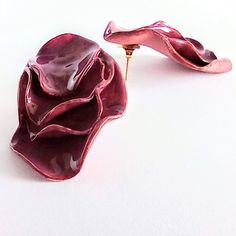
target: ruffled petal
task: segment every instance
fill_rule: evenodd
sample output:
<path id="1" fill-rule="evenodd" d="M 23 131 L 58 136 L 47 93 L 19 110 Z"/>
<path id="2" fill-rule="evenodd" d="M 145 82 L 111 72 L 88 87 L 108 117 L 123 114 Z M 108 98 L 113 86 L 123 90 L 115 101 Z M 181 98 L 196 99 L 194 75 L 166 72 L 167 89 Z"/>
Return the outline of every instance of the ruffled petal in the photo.
<path id="1" fill-rule="evenodd" d="M 82 165 L 83 159 L 82 153 L 84 150 L 85 144 L 89 136 L 73 135 L 69 135 L 61 137 L 49 137 L 42 139 L 31 141 L 25 122 L 24 121 L 20 127 L 17 130 L 12 139 L 11 144 L 13 150 L 17 153 L 29 164 L 36 170 L 41 174 L 50 179 L 55 180 L 61 180 L 70 178 L 76 175 L 79 171 Z"/>
<path id="2" fill-rule="evenodd" d="M 82 104 L 78 104 L 74 100 L 74 105 L 72 109 L 61 112 L 61 114 L 55 117 L 51 120 L 43 125 L 36 125 L 31 122 L 27 122 L 27 126 L 30 136 L 32 140 L 43 137 L 61 136 L 71 134 L 81 135 L 82 134 L 86 134 L 92 129 L 94 124 L 98 119 L 101 112 L 102 107 L 99 105 L 96 96 L 90 102 Z"/>
<path id="3" fill-rule="evenodd" d="M 127 99 L 127 95 L 125 87 L 123 80 L 120 80 L 121 74 L 121 72 L 118 66 L 116 66 L 113 80 L 110 83 L 101 93 L 101 98 L 103 106 L 103 111 L 101 116 L 102 118 L 112 116 L 113 118 L 117 118 L 123 115 L 124 111 L 125 111 Z"/>
<path id="4" fill-rule="evenodd" d="M 40 84 L 44 92 L 51 95 L 56 96 L 64 96 L 70 94 L 79 84 L 80 80 L 89 69 L 93 65 L 94 59 L 101 50 L 99 46 L 94 42 L 80 36 L 72 34 L 62 34 L 52 39 L 45 44 L 39 51 L 36 57 L 28 62 L 28 66 L 38 71 Z"/>
<path id="5" fill-rule="evenodd" d="M 181 64 L 189 68 L 199 71 L 211 73 L 221 73 L 230 71 L 232 68 L 232 64 L 230 60 L 226 58 L 218 59 L 213 52 L 206 49 L 197 40 L 183 37 L 177 30 L 171 27 L 162 21 L 158 21 L 153 24 L 139 28 L 135 29 L 129 30 L 116 26 L 114 22 L 109 22 L 104 33 L 104 39 L 110 42 L 120 44 L 126 45 L 133 44 L 143 45 L 152 48 L 157 51 L 171 58 Z"/>

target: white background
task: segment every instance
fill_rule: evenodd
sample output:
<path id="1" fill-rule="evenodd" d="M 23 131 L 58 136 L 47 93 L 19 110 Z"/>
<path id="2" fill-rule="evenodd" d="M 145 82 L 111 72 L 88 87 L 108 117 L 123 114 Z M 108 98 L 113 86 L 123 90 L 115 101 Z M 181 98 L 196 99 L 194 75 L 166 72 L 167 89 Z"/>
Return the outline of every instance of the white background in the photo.
<path id="1" fill-rule="evenodd" d="M 61 33 L 70 32 L 82 35 L 96 41 L 117 60 L 124 69 L 124 53 L 114 45 L 105 42 L 102 37 L 106 25 L 111 18 L 123 27 L 137 27 L 153 23 L 158 20 L 164 20 L 187 36 L 197 39 L 220 57 L 229 57 L 236 63 L 236 21 L 234 0 L 214 1 L 210 0 L 146 1 L 90 1 L 68 0 L 64 1 L 0 0 L 0 161 L 0 236 L 40 236 L 117 235 L 204 236 L 227 236 L 236 235 L 236 75 L 235 70 L 225 74 L 212 75 L 195 72 L 176 64 L 155 52 L 142 48 L 135 52 L 130 67 L 129 80 L 127 84 L 129 99 L 127 111 L 124 117 L 106 125 L 101 131 L 87 157 L 81 172 L 73 179 L 62 182 L 53 182 L 47 181 L 36 173 L 9 149 L 9 142 L 17 126 L 17 114 L 16 93 L 19 78 L 28 59 L 36 54 L 39 48 L 49 39 Z"/>

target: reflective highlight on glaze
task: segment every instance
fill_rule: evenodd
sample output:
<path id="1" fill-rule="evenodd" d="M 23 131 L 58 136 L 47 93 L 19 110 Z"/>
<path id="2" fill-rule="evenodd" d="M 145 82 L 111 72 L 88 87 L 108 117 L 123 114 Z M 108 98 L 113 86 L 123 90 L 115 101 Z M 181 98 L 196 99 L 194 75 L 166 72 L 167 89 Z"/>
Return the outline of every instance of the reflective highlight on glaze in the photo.
<path id="1" fill-rule="evenodd" d="M 11 141 L 11 147 L 17 153 L 38 172 L 48 178 L 54 180 L 62 180 L 70 178 L 76 175 L 80 170 L 86 155 L 90 148 L 97 134 L 104 124 L 110 120 L 118 118 L 122 116 L 125 110 L 127 99 L 125 84 L 119 67 L 111 56 L 102 50 L 95 42 L 74 34 L 64 34 L 56 37 L 47 42 L 39 51 L 36 57 L 29 61 L 20 79 L 18 94 L 18 104 L 19 126 L 14 135 Z"/>
<path id="2" fill-rule="evenodd" d="M 211 73 L 221 73 L 230 71 L 232 68 L 232 64 L 230 60 L 226 58 L 218 59 L 213 52 L 206 49 L 204 49 L 203 45 L 195 39 L 184 37 L 180 34 L 180 32 L 170 26 L 163 21 L 158 21 L 150 25 L 130 30 L 119 27 L 113 22 L 111 21 L 106 28 L 104 35 L 104 39 L 110 42 L 125 45 L 135 44 L 149 47 L 163 54 L 181 64 L 185 66 L 194 70 Z"/>

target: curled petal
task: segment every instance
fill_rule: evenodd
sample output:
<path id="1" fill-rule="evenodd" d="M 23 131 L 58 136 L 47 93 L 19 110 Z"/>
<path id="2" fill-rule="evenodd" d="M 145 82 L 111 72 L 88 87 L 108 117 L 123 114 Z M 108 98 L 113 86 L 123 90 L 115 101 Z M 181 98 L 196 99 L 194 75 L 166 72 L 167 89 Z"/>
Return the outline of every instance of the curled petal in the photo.
<path id="1" fill-rule="evenodd" d="M 218 59 L 213 52 L 208 50 L 203 47 L 201 43 L 194 39 L 188 38 L 183 37 L 180 32 L 166 24 L 166 23 L 162 21 L 158 21 L 153 24 L 139 28 L 135 29 L 129 30 L 116 26 L 114 22 L 109 22 L 104 33 L 104 39 L 110 42 L 120 44 L 126 45 L 133 44 L 143 45 L 152 48 L 157 51 L 161 53 L 183 65 L 189 68 L 199 71 L 211 73 L 221 73 L 230 71 L 232 68 L 232 64 L 230 60 L 226 58 Z"/>
<path id="2" fill-rule="evenodd" d="M 83 161 L 82 154 L 85 148 L 85 144 L 89 136 L 83 135 L 68 135 L 61 137 L 49 137 L 41 139 L 36 139 L 35 141 L 31 141 L 25 122 L 23 122 L 14 135 L 11 142 L 12 149 L 17 153 L 28 163 L 36 170 L 41 174 L 50 179 L 59 180 L 67 179 L 72 177 L 78 173 L 81 167 Z"/>
<path id="3" fill-rule="evenodd" d="M 121 116 L 122 115 L 126 105 L 127 100 L 124 90 L 125 92 L 125 86 L 122 80 L 118 79 L 122 76 L 120 71 L 118 67 L 116 67 L 113 80 L 111 82 L 101 93 L 101 98 L 103 106 L 103 111 L 101 117 L 107 117 L 112 116 L 113 118 L 117 118 Z"/>
<path id="4" fill-rule="evenodd" d="M 45 93 L 55 96 L 65 96 L 71 93 L 78 85 L 81 79 L 91 67 L 93 65 L 94 59 L 99 53 L 101 49 L 96 43 L 83 37 L 77 35 L 71 34 L 64 34 L 56 37 L 47 42 L 39 51 L 36 57 L 28 62 L 29 67 L 35 68 L 39 74 L 40 85 Z"/>
<path id="5" fill-rule="evenodd" d="M 35 138 L 54 136 L 59 136 L 71 134 L 81 135 L 82 134 L 87 134 L 92 129 L 94 124 L 101 114 L 102 106 L 99 102 L 95 96 L 90 102 L 81 105 L 79 101 L 73 100 L 73 108 L 64 112 L 50 120 L 50 122 L 46 122 L 42 125 L 36 125 L 31 122 L 27 122 L 28 131 L 32 140 L 37 139 Z"/>

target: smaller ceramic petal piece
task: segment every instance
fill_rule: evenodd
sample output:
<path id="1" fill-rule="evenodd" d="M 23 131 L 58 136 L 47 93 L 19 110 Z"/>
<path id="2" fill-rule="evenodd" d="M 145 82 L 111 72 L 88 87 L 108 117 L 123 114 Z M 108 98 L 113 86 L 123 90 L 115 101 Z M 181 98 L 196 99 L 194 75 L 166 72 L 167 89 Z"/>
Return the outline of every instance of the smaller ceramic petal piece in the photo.
<path id="1" fill-rule="evenodd" d="M 54 180 L 62 180 L 71 178 L 79 172 L 86 156 L 95 138 L 99 131 L 106 122 L 121 117 L 125 111 L 127 98 L 125 83 L 119 67 L 112 57 L 106 53 L 94 42 L 78 35 L 70 34 L 64 34 L 56 37 L 47 42 L 39 51 L 36 57 L 29 61 L 20 79 L 18 94 L 18 105 L 19 125 L 11 141 L 11 148 L 38 172 L 48 178 Z"/>
<path id="2" fill-rule="evenodd" d="M 149 47 L 163 54 L 181 64 L 185 66 L 194 70 L 211 73 L 221 73 L 230 71 L 232 68 L 232 64 L 230 60 L 226 58 L 218 59 L 214 53 L 204 48 L 202 44 L 196 40 L 182 36 L 179 31 L 171 27 L 163 21 L 158 21 L 153 24 L 135 29 L 130 30 L 119 27 L 113 22 L 109 22 L 104 33 L 104 39 L 110 42 L 118 44 L 127 45 L 131 45 L 135 44 Z"/>

